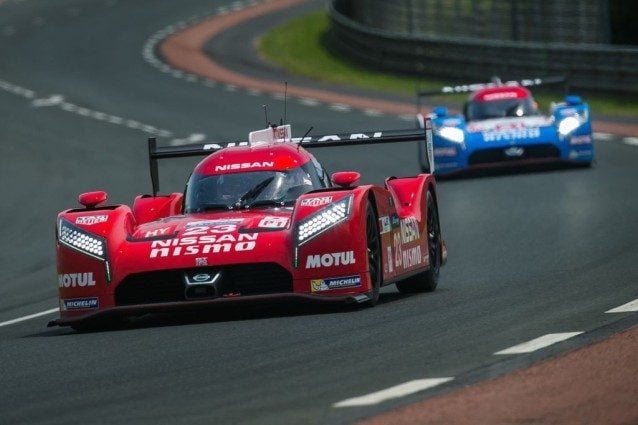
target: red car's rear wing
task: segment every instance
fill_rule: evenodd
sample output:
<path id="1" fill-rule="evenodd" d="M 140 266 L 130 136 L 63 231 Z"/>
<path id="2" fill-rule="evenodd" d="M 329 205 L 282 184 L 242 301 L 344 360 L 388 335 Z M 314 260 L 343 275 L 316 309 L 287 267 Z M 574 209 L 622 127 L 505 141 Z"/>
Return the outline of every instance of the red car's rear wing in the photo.
<path id="1" fill-rule="evenodd" d="M 425 143 L 429 166 L 429 174 L 434 172 L 432 137 L 432 127 L 429 117 L 425 123 L 425 129 L 395 130 L 390 130 L 373 132 L 345 133 L 314 136 L 306 136 L 302 138 L 292 138 L 292 142 L 297 143 L 304 147 L 309 148 L 343 146 L 355 146 L 360 145 L 405 142 L 420 142 Z M 149 160 L 153 195 L 157 195 L 159 190 L 158 159 L 198 156 L 205 156 L 224 148 L 236 146 L 248 146 L 249 142 L 238 142 L 195 144 L 191 144 L 179 146 L 166 146 L 158 147 L 155 137 L 148 139 Z"/>

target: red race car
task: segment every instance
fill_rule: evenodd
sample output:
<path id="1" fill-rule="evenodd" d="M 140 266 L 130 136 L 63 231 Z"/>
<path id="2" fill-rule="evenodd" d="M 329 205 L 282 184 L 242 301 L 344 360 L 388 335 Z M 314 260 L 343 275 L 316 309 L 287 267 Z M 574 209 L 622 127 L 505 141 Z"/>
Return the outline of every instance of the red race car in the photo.
<path id="1" fill-rule="evenodd" d="M 433 291 L 437 285 L 440 266 L 446 262 L 447 250 L 441 236 L 432 161 L 429 172 L 412 177 L 386 178 L 384 187 L 357 184 L 361 175 L 353 170 L 330 175 L 306 148 L 413 141 L 424 144 L 426 151 L 432 153 L 432 132 L 429 119 L 424 129 L 386 131 L 291 138 L 290 125 L 274 126 L 250 133 L 248 142 L 158 148 L 154 139 L 148 139 L 153 195 L 136 196 L 133 205 L 104 205 L 108 195 L 100 190 L 79 195 L 80 208 L 65 210 L 58 215 L 56 233 L 60 317 L 48 325 L 71 326 L 78 329 L 147 313 L 185 310 L 223 303 L 279 299 L 341 302 L 376 305 L 381 286 L 395 283 L 401 292 Z M 194 169 L 183 194 L 158 195 L 158 159 L 197 155 L 206 156 Z"/>

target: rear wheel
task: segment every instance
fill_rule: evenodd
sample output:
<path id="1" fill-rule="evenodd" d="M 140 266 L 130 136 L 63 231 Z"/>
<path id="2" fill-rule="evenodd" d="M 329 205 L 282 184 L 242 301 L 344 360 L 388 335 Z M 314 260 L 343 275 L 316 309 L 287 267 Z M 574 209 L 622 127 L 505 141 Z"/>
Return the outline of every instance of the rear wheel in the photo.
<path id="1" fill-rule="evenodd" d="M 377 304 L 379 297 L 381 278 L 380 243 L 376 214 L 370 202 L 369 201 L 366 212 L 366 229 L 367 255 L 370 279 L 372 288 L 372 291 L 369 293 L 370 299 L 365 303 L 369 306 L 373 306 Z"/>
<path id="2" fill-rule="evenodd" d="M 426 271 L 399 282 L 396 285 L 399 291 L 403 293 L 426 292 L 430 292 L 435 290 L 437 286 L 441 262 L 442 245 L 438 213 L 432 194 L 428 190 L 427 197 L 427 232 L 428 252 L 430 263 L 430 268 Z"/>

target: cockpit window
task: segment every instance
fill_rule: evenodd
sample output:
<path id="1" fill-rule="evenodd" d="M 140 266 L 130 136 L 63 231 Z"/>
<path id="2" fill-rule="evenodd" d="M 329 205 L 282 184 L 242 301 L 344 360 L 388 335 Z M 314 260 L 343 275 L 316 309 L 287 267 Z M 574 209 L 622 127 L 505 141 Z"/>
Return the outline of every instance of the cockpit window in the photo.
<path id="1" fill-rule="evenodd" d="M 219 209 L 230 209 L 245 208 L 262 205 L 281 205 L 292 204 L 301 195 L 312 190 L 325 187 L 324 183 L 319 179 L 313 169 L 306 165 L 285 171 L 262 171 L 204 176 L 193 174 L 189 180 L 185 198 L 185 212 L 191 213 Z"/>
<path id="2" fill-rule="evenodd" d="M 466 118 L 469 121 L 508 117 L 518 117 L 534 115 L 538 114 L 536 103 L 531 97 L 520 99 L 506 99 L 480 102 L 474 101 L 469 101 L 465 108 Z"/>

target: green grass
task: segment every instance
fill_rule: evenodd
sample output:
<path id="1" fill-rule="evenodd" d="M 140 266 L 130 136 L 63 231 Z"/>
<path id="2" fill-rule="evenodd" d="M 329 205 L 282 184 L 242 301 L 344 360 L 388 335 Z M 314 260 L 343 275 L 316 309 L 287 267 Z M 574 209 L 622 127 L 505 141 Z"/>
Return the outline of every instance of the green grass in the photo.
<path id="1" fill-rule="evenodd" d="M 363 88 L 376 91 L 380 94 L 391 93 L 413 96 L 417 87 L 424 89 L 440 87 L 452 83 L 448 81 L 400 76 L 370 70 L 336 56 L 327 50 L 323 42 L 326 33 L 329 27 L 329 19 L 326 11 L 320 11 L 295 19 L 265 34 L 259 42 L 260 53 L 268 60 L 295 74 L 312 78 L 319 81 Z M 638 117 L 638 102 L 624 98 L 618 98 L 598 94 L 582 95 L 596 114 Z M 543 92 L 534 93 L 541 107 L 546 110 L 552 100 L 561 100 L 562 92 Z M 464 95 L 445 96 L 445 100 L 438 96 L 434 101 L 458 106 L 467 97 Z"/>

